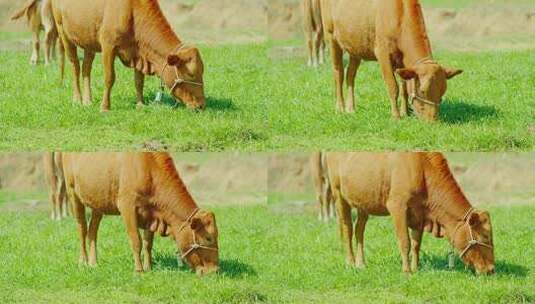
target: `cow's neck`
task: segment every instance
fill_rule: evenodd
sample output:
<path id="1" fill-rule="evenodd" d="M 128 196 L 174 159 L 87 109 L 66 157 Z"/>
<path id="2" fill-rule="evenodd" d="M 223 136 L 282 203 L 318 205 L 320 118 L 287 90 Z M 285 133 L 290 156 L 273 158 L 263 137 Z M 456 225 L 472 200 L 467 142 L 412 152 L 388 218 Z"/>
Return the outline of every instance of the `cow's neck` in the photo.
<path id="1" fill-rule="evenodd" d="M 134 10 L 134 17 L 137 47 L 137 57 L 135 61 L 135 68 L 145 74 L 160 74 L 167 60 L 168 55 L 172 54 L 182 43 L 178 36 L 176 35 L 166 19 L 156 1 L 150 2 L 145 6 L 141 5 Z"/>
<path id="2" fill-rule="evenodd" d="M 428 216 L 432 221 L 436 221 L 445 228 L 447 237 L 451 240 L 459 222 L 463 220 L 465 215 L 472 207 L 452 175 L 445 160 L 441 156 L 436 159 L 428 162 L 424 164 L 426 188 L 427 188 L 427 204 Z"/>
<path id="3" fill-rule="evenodd" d="M 154 186 L 153 195 L 153 199 L 154 203 L 157 207 L 162 218 L 166 223 L 172 226 L 178 226 L 183 224 L 198 207 L 178 174 L 171 158 L 164 155 L 155 155 L 155 161 L 158 167 L 153 176 L 152 182 Z"/>
<path id="4" fill-rule="evenodd" d="M 416 62 L 425 58 L 432 59 L 432 54 L 430 42 L 427 33 L 424 19 L 421 7 L 418 0 L 405 0 L 403 3 L 403 14 L 401 22 L 401 34 L 399 42 L 399 47 L 403 55 L 403 63 L 405 67 L 411 67 Z"/>

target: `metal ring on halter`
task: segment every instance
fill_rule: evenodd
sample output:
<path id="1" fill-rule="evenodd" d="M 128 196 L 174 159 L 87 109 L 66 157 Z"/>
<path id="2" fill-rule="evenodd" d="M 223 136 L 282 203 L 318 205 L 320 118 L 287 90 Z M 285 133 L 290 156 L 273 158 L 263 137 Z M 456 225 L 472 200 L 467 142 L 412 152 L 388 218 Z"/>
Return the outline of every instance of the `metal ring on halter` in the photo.
<path id="1" fill-rule="evenodd" d="M 492 245 L 482 242 L 474 238 L 472 230 L 472 227 L 470 226 L 469 219 L 470 215 L 474 212 L 474 210 L 471 206 L 468 211 L 465 214 L 462 220 L 462 222 L 457 225 L 452 236 L 452 242 L 454 241 L 456 233 L 461 226 L 465 224 L 469 227 L 468 228 L 470 238 L 467 244 L 464 248 L 459 254 L 460 259 L 465 255 L 468 250 L 474 246 L 478 245 L 486 247 L 492 249 L 493 247 Z"/>
<path id="2" fill-rule="evenodd" d="M 175 71 L 175 73 L 176 77 L 173 85 L 170 90 L 171 95 L 175 100 L 176 102 L 176 99 L 172 93 L 177 86 L 184 83 L 193 85 L 202 86 L 203 86 L 203 83 L 199 82 L 189 81 L 184 79 L 179 76 L 178 72 L 178 68 L 174 65 Z M 158 93 L 163 94 L 165 91 L 165 86 L 163 80 L 163 74 L 164 72 L 168 66 L 168 62 L 166 60 L 165 63 L 162 69 L 160 76 L 160 92 Z M 184 43 L 183 43 L 177 47 L 173 53 L 175 53 L 179 51 L 184 48 L 186 44 Z"/>

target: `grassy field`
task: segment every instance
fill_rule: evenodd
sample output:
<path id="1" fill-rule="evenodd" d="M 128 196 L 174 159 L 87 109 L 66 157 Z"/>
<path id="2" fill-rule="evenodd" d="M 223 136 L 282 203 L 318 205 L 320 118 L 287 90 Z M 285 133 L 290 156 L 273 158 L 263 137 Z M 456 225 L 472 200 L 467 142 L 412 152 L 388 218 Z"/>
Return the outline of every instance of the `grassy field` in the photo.
<path id="1" fill-rule="evenodd" d="M 0 217 L 0 268 L 0 302 L 123 303 L 351 303 L 359 302 L 404 303 L 444 303 L 451 302 L 474 303 L 526 303 L 535 301 L 535 252 L 532 222 L 535 212 L 534 207 L 492 208 L 498 274 L 490 277 L 476 277 L 458 263 L 453 271 L 445 269 L 448 246 L 444 241 L 426 237 L 424 242 L 421 272 L 408 276 L 400 273 L 400 259 L 389 218 L 373 218 L 367 229 L 367 250 L 368 268 L 360 272 L 346 267 L 335 223 L 325 224 L 316 221 L 315 215 L 281 204 L 214 208 L 220 232 L 221 274 L 199 279 L 187 269 L 177 267 L 171 240 L 157 238 L 155 245 L 155 266 L 153 272 L 134 275 L 131 253 L 121 220 L 117 217 L 108 217 L 102 222 L 99 238 L 99 266 L 95 269 L 77 266 L 78 242 L 74 221 L 69 219 L 59 223 L 50 221 L 45 212 L 1 212 Z"/>
<path id="2" fill-rule="evenodd" d="M 72 102 L 72 94 L 70 78 L 70 65 L 67 71 L 68 79 L 64 87 L 59 85 L 59 74 L 56 66 L 46 68 L 42 65 L 33 68 L 27 64 L 28 52 L 4 51 L 0 52 L 0 65 L 2 69 L 0 76 L 0 150 L 19 151 L 48 149 L 87 150 L 161 149 L 168 148 L 175 151 L 216 151 L 228 149 L 253 150 L 264 150 L 268 136 L 265 106 L 268 93 L 263 82 L 270 62 L 265 55 L 265 45 L 202 47 L 202 54 L 207 67 L 205 77 L 207 100 L 207 110 L 201 113 L 192 112 L 181 105 L 176 106 L 168 93 L 163 103 L 150 102 L 143 110 L 136 110 L 133 72 L 117 62 L 117 81 L 112 94 L 112 111 L 104 115 L 98 111 L 103 89 L 102 68 L 99 55 L 93 69 L 93 106 L 85 108 Z M 153 100 L 159 84 L 156 77 L 151 77 L 145 84 L 145 101 Z"/>
<path id="3" fill-rule="evenodd" d="M 446 65 L 463 68 L 466 73 L 451 81 L 441 112 L 440 123 L 430 124 L 413 117 L 396 122 L 390 118 L 389 103 L 377 64 L 371 63 L 363 64 L 357 77 L 357 113 L 352 115 L 337 114 L 334 109 L 332 78 L 330 63 L 317 70 L 305 68 L 302 58 L 268 60 L 267 52 L 282 45 L 302 45 L 298 41 L 278 43 L 201 47 L 207 65 L 206 76 L 208 103 L 207 111 L 201 113 L 191 112 L 168 97 L 161 103 L 150 102 L 143 110 L 136 110 L 132 71 L 117 63 L 118 79 L 113 92 L 112 111 L 104 115 L 99 112 L 99 104 L 102 91 L 102 71 L 98 56 L 94 71 L 94 104 L 86 108 L 72 102 L 71 84 L 68 80 L 63 87 L 59 85 L 57 67 L 29 66 L 26 52 L 7 51 L 0 53 L 0 64 L 3 68 L 0 78 L 0 150 L 12 151 L 52 149 L 77 150 L 170 149 L 176 151 L 197 151 L 244 150 L 248 151 L 329 149 L 348 150 L 407 149 L 473 151 L 532 150 L 535 144 L 535 106 L 532 102 L 535 98 L 535 77 L 530 67 L 535 63 L 533 52 L 457 53 L 440 52 L 436 57 Z M 153 100 L 158 84 L 156 77 L 146 83 L 145 97 L 147 101 Z"/>
<path id="4" fill-rule="evenodd" d="M 529 66 L 535 62 L 533 52 L 517 52 L 455 53 L 442 52 L 434 55 L 442 64 L 464 69 L 464 73 L 448 83 L 449 88 L 441 107 L 440 122 L 432 124 L 421 121 L 414 117 L 393 121 L 390 116 L 390 104 L 378 65 L 374 63 L 364 63 L 358 71 L 356 89 L 356 114 L 338 114 L 335 110 L 333 80 L 330 63 L 316 70 L 308 69 L 304 64 L 304 59 L 273 59 L 271 77 L 278 80 L 273 82 L 271 104 L 268 108 L 271 136 L 269 146 L 276 150 L 289 150 L 297 148 L 307 148 L 345 150 L 406 150 L 410 149 L 472 151 L 532 150 L 534 146 L 535 106 L 532 101 L 535 97 L 535 77 Z M 285 44 L 277 43 L 274 49 L 301 44 L 289 42 Z"/>

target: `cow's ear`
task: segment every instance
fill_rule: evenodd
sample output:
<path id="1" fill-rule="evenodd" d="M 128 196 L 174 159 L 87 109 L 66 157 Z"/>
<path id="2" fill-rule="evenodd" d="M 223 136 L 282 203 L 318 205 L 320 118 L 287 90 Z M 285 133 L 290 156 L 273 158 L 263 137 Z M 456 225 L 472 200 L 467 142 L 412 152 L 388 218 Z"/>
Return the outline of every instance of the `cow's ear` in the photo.
<path id="1" fill-rule="evenodd" d="M 472 227 L 476 227 L 480 225 L 481 224 L 481 220 L 479 214 L 475 212 L 473 212 L 470 216 L 469 221 L 469 225 Z"/>
<path id="2" fill-rule="evenodd" d="M 202 223 L 200 219 L 198 218 L 193 218 L 191 221 L 191 222 L 190 226 L 192 230 L 197 231 L 202 227 Z"/>
<path id="3" fill-rule="evenodd" d="M 409 68 L 403 68 L 401 69 L 397 69 L 396 72 L 401 78 L 405 80 L 409 80 L 413 79 L 417 77 L 417 74 L 413 69 Z"/>
<path id="4" fill-rule="evenodd" d="M 172 54 L 168 56 L 167 60 L 167 64 L 170 66 L 180 66 L 185 64 L 187 60 L 185 60 L 178 55 L 174 54 Z"/>
<path id="5" fill-rule="evenodd" d="M 464 72 L 463 71 L 463 70 L 451 68 L 444 67 L 444 69 L 447 79 L 450 79 Z"/>

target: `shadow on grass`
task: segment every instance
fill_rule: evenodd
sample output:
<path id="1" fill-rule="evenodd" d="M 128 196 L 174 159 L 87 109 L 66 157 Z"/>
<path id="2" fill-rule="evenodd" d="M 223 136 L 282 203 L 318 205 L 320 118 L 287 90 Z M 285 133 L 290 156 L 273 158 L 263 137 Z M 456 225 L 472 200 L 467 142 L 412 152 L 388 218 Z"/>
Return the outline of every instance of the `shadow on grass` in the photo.
<path id="1" fill-rule="evenodd" d="M 454 124 L 461 124 L 469 122 L 475 122 L 490 118 L 494 119 L 498 117 L 498 112 L 495 107 L 491 106 L 483 105 L 472 104 L 459 100 L 449 100 L 444 100 L 440 107 L 440 120 L 447 123 Z"/>
<path id="2" fill-rule="evenodd" d="M 232 100 L 228 99 L 211 97 L 206 97 L 206 110 L 221 112 L 233 111 L 237 110 L 236 106 L 233 104 Z M 186 107 L 183 102 L 177 102 L 172 96 L 166 93 L 162 97 L 162 101 L 158 102 L 163 105 L 168 106 L 172 108 L 180 108 L 185 109 Z M 146 105 L 155 104 L 156 91 L 149 93 L 146 97 Z"/>
<path id="3" fill-rule="evenodd" d="M 229 260 L 220 260 L 219 264 L 220 268 L 219 270 L 219 274 L 230 278 L 240 278 L 245 275 L 250 276 L 257 276 L 256 272 L 250 265 L 243 263 L 236 259 L 231 259 Z M 187 272 L 191 272 L 191 269 L 186 265 L 182 263 L 179 267 L 177 256 L 167 253 L 162 254 L 154 255 L 153 260 L 154 268 L 161 270 L 177 270 Z"/>
<path id="4" fill-rule="evenodd" d="M 528 269 L 523 266 L 503 261 L 495 261 L 496 273 L 497 276 L 504 275 L 518 277 L 526 277 L 528 273 Z M 446 257 L 434 255 L 424 255 L 421 260 L 421 266 L 428 267 L 437 270 L 449 270 L 448 265 L 448 258 Z M 456 256 L 455 265 L 452 271 L 457 271 L 462 272 L 473 273 L 472 268 L 465 267 L 464 263 Z"/>

